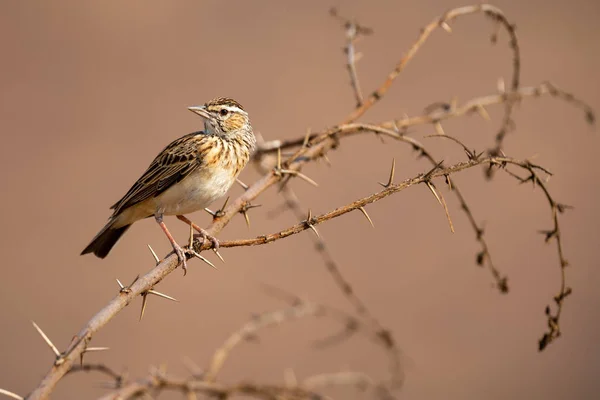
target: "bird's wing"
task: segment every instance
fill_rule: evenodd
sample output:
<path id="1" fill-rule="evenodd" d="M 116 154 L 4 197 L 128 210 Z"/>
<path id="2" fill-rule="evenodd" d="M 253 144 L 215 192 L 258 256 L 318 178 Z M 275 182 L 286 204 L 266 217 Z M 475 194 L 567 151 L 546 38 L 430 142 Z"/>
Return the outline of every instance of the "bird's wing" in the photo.
<path id="1" fill-rule="evenodd" d="M 118 214 L 123 210 L 149 198 L 157 196 L 187 176 L 201 166 L 202 162 L 198 150 L 198 142 L 199 136 L 205 136 L 204 132 L 200 131 L 189 134 L 175 140 L 159 153 L 144 173 L 122 198 L 110 208 L 115 210 L 114 215 Z"/>

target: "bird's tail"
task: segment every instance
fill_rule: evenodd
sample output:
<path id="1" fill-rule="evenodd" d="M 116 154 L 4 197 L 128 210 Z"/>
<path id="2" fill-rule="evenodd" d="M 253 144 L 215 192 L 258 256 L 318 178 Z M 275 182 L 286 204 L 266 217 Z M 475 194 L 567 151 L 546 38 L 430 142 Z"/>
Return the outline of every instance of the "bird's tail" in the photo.
<path id="1" fill-rule="evenodd" d="M 116 243 L 124 233 L 128 230 L 131 225 L 126 225 L 119 228 L 113 228 L 115 220 L 110 220 L 94 238 L 86 248 L 82 251 L 81 255 L 93 252 L 98 258 L 105 258 Z"/>

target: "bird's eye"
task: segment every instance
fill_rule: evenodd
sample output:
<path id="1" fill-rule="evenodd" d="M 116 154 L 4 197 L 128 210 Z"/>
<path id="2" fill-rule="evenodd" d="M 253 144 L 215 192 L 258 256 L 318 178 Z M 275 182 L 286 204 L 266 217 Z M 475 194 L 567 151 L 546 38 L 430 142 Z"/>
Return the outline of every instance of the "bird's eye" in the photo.
<path id="1" fill-rule="evenodd" d="M 220 115 L 222 116 L 226 116 L 227 115 L 229 111 L 226 109 L 221 109 L 220 111 Z"/>

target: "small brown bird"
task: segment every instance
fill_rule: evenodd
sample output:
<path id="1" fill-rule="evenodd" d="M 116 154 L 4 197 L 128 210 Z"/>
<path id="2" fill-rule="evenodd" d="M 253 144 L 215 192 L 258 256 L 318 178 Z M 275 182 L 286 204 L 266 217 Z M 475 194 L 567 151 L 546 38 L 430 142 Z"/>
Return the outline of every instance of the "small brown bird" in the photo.
<path id="1" fill-rule="evenodd" d="M 115 244 L 134 222 L 153 216 L 166 235 L 184 268 L 187 267 L 184 250 L 176 243 L 163 221 L 163 215 L 175 215 L 198 231 L 201 237 L 212 241 L 214 249 L 218 249 L 218 241 L 182 215 L 202 209 L 226 193 L 249 160 L 251 154 L 255 147 L 256 140 L 247 113 L 239 103 L 229 98 L 217 98 L 201 106 L 189 107 L 189 109 L 204 118 L 204 130 L 188 134 L 174 141 L 161 151 L 145 172 L 121 199 L 111 207 L 114 211 L 108 222 L 81 254 L 93 253 L 100 258 L 105 258 Z"/>

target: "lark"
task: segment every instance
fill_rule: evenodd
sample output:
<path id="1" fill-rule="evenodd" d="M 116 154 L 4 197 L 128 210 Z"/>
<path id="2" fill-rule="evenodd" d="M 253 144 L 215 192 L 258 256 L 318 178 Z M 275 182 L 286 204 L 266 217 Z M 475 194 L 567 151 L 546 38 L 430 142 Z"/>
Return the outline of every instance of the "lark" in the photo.
<path id="1" fill-rule="evenodd" d="M 160 152 L 143 174 L 120 200 L 111 207 L 114 211 L 108 222 L 80 254 L 92 253 L 101 258 L 105 258 L 122 235 L 137 221 L 153 216 L 168 239 L 185 271 L 187 267 L 185 250 L 176 242 L 163 221 L 163 216 L 174 215 L 194 228 L 204 240 L 210 240 L 214 249 L 218 249 L 218 240 L 183 215 L 203 209 L 226 193 L 248 162 L 255 147 L 256 141 L 248 114 L 238 102 L 230 98 L 217 98 L 201 106 L 187 108 L 204 118 L 204 130 L 191 133 L 173 141 Z"/>

